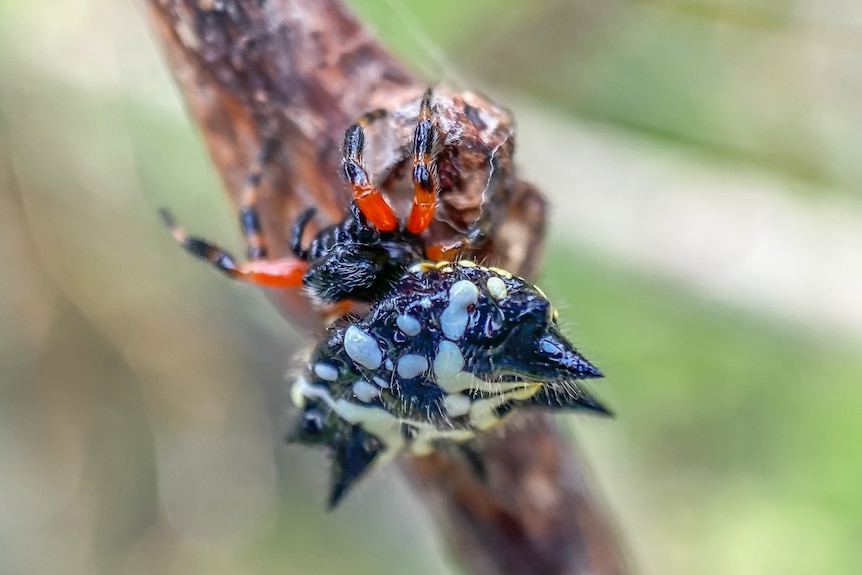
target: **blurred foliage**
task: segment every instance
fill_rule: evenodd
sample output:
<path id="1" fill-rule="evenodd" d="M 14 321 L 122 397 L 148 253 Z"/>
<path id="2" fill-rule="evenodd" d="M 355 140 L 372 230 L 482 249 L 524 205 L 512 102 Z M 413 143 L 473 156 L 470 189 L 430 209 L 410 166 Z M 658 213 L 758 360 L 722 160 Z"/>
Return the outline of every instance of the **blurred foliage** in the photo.
<path id="1" fill-rule="evenodd" d="M 334 515 L 323 514 L 325 459 L 281 443 L 288 410 L 284 378 L 301 338 L 275 315 L 257 290 L 230 282 L 184 257 L 153 216 L 156 206 L 170 205 L 190 228 L 236 248 L 239 236 L 195 132 L 180 110 L 136 11 L 126 4 L 93 0 L 54 4 L 5 0 L 0 5 L 0 365 L 0 573 L 440 573 L 449 568 L 429 533 L 423 511 L 390 470 L 375 475 Z M 862 458 L 855 438 L 862 436 L 862 364 L 859 341 L 699 294 L 683 283 L 634 271 L 587 245 L 564 245 L 555 229 L 542 281 L 583 349 L 609 374 L 596 390 L 619 414 L 613 421 L 561 416 L 583 448 L 637 563 L 644 573 L 857 573 L 862 563 Z M 358 0 L 353 2 L 384 39 L 431 76 L 510 87 L 574 117 L 614 126 L 718 160 L 729 170 L 751 163 L 854 195 L 861 181 L 860 146 L 858 8 L 849 2 L 818 12 L 813 2 L 495 1 Z"/>
<path id="2" fill-rule="evenodd" d="M 857 104 L 862 96 L 862 35 L 862 4 L 836 1 L 823 8 L 822 2 L 794 0 L 566 0 L 460 2 L 449 0 L 431 3 L 414 0 L 388 0 L 379 2 L 352 2 L 367 15 L 386 41 L 434 77 L 449 77 L 453 65 L 471 71 L 471 78 L 526 91 L 573 114 L 641 132 L 668 143 L 699 150 L 712 157 L 764 167 L 857 193 L 862 186 L 862 168 L 857 151 L 862 143 L 862 112 Z M 445 57 L 435 58 L 438 43 L 445 51 Z"/>
<path id="3" fill-rule="evenodd" d="M 636 490 L 643 514 L 634 514 L 629 532 L 630 543 L 663 567 L 656 572 L 703 573 L 854 573 L 862 563 L 862 551 L 857 544 L 862 533 L 862 495 L 857 488 L 860 472 L 858 441 L 862 428 L 858 415 L 862 406 L 862 361 L 858 346 L 831 337 L 818 338 L 775 320 L 753 317 L 691 296 L 664 282 L 645 280 L 558 247 L 547 265 L 545 283 L 553 287 L 549 295 L 569 304 L 562 308 L 564 317 L 577 318 L 577 333 L 583 333 L 589 357 L 595 356 L 609 376 L 604 392 L 616 409 L 619 436 L 608 442 L 609 425 L 576 424 L 597 465 L 610 457 L 619 468 L 608 479 L 607 495 L 612 502 Z"/>

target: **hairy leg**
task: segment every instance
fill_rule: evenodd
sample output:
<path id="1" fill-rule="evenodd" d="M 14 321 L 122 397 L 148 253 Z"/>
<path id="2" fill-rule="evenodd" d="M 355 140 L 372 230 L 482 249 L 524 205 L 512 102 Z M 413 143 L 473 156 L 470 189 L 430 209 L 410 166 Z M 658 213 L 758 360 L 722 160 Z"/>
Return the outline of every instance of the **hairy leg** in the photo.
<path id="1" fill-rule="evenodd" d="M 395 214 L 379 190 L 372 182 L 363 164 L 363 156 L 365 141 L 364 131 L 363 127 L 385 113 L 381 111 L 373 111 L 363 116 L 346 130 L 343 149 L 343 171 L 346 178 L 351 187 L 354 200 L 356 204 L 370 223 L 381 232 L 393 231 L 399 225 Z"/>
<path id="2" fill-rule="evenodd" d="M 434 142 L 436 138 L 436 129 L 431 117 L 431 109 L 432 89 L 428 88 L 425 92 L 421 101 L 418 122 L 414 131 L 413 142 L 413 170 L 412 177 L 414 185 L 414 197 L 410 212 L 405 226 L 408 231 L 415 234 L 419 234 L 425 230 L 433 219 L 435 209 L 437 190 L 436 164 L 433 155 Z"/>
<path id="3" fill-rule="evenodd" d="M 241 230 L 246 244 L 247 258 L 252 261 L 267 258 L 268 250 L 262 233 L 258 209 L 259 191 L 262 178 L 266 164 L 271 154 L 277 146 L 277 141 L 269 140 L 264 143 L 250 168 L 241 193 L 239 216 Z"/>
<path id="4" fill-rule="evenodd" d="M 293 258 L 286 258 L 275 260 L 268 260 L 260 259 L 246 262 L 238 263 L 232 255 L 222 248 L 206 240 L 192 236 L 188 236 L 182 228 L 177 225 L 172 215 L 167 210 L 161 209 L 160 214 L 175 240 L 196 258 L 209 262 L 217 269 L 230 277 L 264 286 L 281 288 L 300 286 L 307 266 L 306 261 Z"/>

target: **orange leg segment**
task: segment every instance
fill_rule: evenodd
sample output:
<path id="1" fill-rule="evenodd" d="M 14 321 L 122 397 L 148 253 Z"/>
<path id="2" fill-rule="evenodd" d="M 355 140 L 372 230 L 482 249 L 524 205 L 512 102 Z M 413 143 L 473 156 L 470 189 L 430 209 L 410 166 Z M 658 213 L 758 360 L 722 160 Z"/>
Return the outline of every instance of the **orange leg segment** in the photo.
<path id="1" fill-rule="evenodd" d="M 353 198 L 361 212 L 376 229 L 383 232 L 393 231 L 397 226 L 398 222 L 393 211 L 379 190 L 372 182 L 364 167 L 362 159 L 364 148 L 364 132 L 362 128 L 364 118 L 374 118 L 372 111 L 346 130 L 343 152 L 343 168 L 344 174 L 352 189 Z"/>
<path id="2" fill-rule="evenodd" d="M 450 244 L 435 244 L 427 246 L 425 250 L 425 254 L 428 259 L 436 262 L 445 260 L 450 261 L 454 260 L 461 251 L 470 247 L 470 242 L 461 240 Z"/>
<path id="3" fill-rule="evenodd" d="M 405 226 L 408 231 L 415 234 L 419 234 L 425 230 L 433 219 L 435 208 L 437 192 L 437 186 L 436 167 L 432 159 L 434 142 L 436 138 L 436 128 L 431 119 L 431 107 L 432 89 L 428 88 L 424 94 L 420 106 L 419 121 L 414 131 L 413 142 L 413 167 L 414 197 L 410 212 Z"/>
<path id="4" fill-rule="evenodd" d="M 278 288 L 297 287 L 302 285 L 302 279 L 308 264 L 302 260 L 294 258 L 287 258 L 275 260 L 268 260 L 260 259 L 237 264 L 234 258 L 226 251 L 218 246 L 200 238 L 188 236 L 182 228 L 177 225 L 173 217 L 168 211 L 163 209 L 159 212 L 175 240 L 196 258 L 209 262 L 220 271 L 233 278 L 264 286 Z"/>
<path id="5" fill-rule="evenodd" d="M 382 232 L 392 231 L 397 227 L 398 221 L 393 211 L 377 188 L 372 184 L 367 181 L 352 184 L 353 196 L 357 206 L 363 214 L 376 229 Z"/>
<path id="6" fill-rule="evenodd" d="M 293 258 L 284 258 L 276 260 L 260 260 L 245 262 L 239 265 L 232 277 L 263 286 L 277 288 L 297 287 L 302 285 L 302 279 L 307 268 L 307 262 Z"/>

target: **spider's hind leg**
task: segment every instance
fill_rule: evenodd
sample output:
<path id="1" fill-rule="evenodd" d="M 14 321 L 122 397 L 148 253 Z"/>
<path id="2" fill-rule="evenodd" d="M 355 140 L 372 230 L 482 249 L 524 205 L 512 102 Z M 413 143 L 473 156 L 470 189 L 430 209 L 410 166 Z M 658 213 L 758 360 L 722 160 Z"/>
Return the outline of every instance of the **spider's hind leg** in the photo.
<path id="1" fill-rule="evenodd" d="M 201 238 L 187 235 L 167 210 L 160 210 L 160 215 L 176 241 L 195 257 L 210 263 L 217 269 L 230 277 L 270 287 L 297 287 L 302 285 L 302 279 L 307 268 L 307 263 L 303 258 L 299 259 L 293 257 L 274 260 L 266 259 L 268 252 L 261 228 L 258 207 L 258 193 L 266 163 L 277 142 L 269 139 L 262 147 L 250 170 L 242 192 L 239 215 L 240 225 L 246 244 L 249 261 L 240 263 L 226 250 L 213 243 Z"/>
<path id="2" fill-rule="evenodd" d="M 283 288 L 301 286 L 303 277 L 307 268 L 307 262 L 292 257 L 275 260 L 260 259 L 252 261 L 237 263 L 235 258 L 229 252 L 217 245 L 199 237 L 188 236 L 184 230 L 178 226 L 171 213 L 162 208 L 159 213 L 175 240 L 196 258 L 209 262 L 217 269 L 232 278 L 269 287 Z"/>
<path id="3" fill-rule="evenodd" d="M 259 192 L 265 168 L 270 156 L 279 143 L 275 139 L 270 139 L 264 142 L 249 170 L 241 193 L 239 214 L 240 226 L 246 245 L 247 256 L 249 260 L 256 260 L 268 257 L 268 250 L 262 232 L 258 208 Z"/>

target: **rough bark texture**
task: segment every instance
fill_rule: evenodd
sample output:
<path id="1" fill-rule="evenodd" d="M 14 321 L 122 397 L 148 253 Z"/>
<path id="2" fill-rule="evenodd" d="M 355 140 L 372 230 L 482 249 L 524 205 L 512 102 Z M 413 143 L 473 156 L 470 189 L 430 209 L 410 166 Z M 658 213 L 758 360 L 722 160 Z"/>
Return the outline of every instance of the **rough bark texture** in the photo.
<path id="1" fill-rule="evenodd" d="M 424 84 L 384 51 L 338 0 L 140 0 L 230 195 L 235 205 L 249 166 L 265 140 L 276 138 L 282 145 L 267 166 L 261 196 L 262 226 L 273 257 L 288 255 L 287 233 L 297 213 L 311 204 L 319 209 L 311 231 L 341 219 L 350 196 L 338 173 L 342 132 L 357 115 L 381 106 L 394 112 L 369 129 L 367 163 L 399 213 L 403 214 L 412 191 L 405 157 Z M 483 481 L 465 459 L 442 452 L 425 458 L 405 458 L 403 468 L 432 509 L 463 564 L 473 573 L 612 574 L 626 572 L 614 535 L 587 487 L 584 470 L 575 459 L 574 452 L 548 417 L 527 415 L 483 441 L 482 454 L 489 472 Z M 437 86 L 433 108 L 442 134 L 438 164 L 441 184 L 439 218 L 426 233 L 432 242 L 455 238 L 477 220 L 490 238 L 482 250 L 469 256 L 529 277 L 536 269 L 544 232 L 545 201 L 533 187 L 519 180 L 513 164 L 514 130 L 509 114 L 478 94 Z M 321 330 L 325 320 L 300 291 L 283 290 L 269 294 L 282 313 L 309 330 Z"/>

